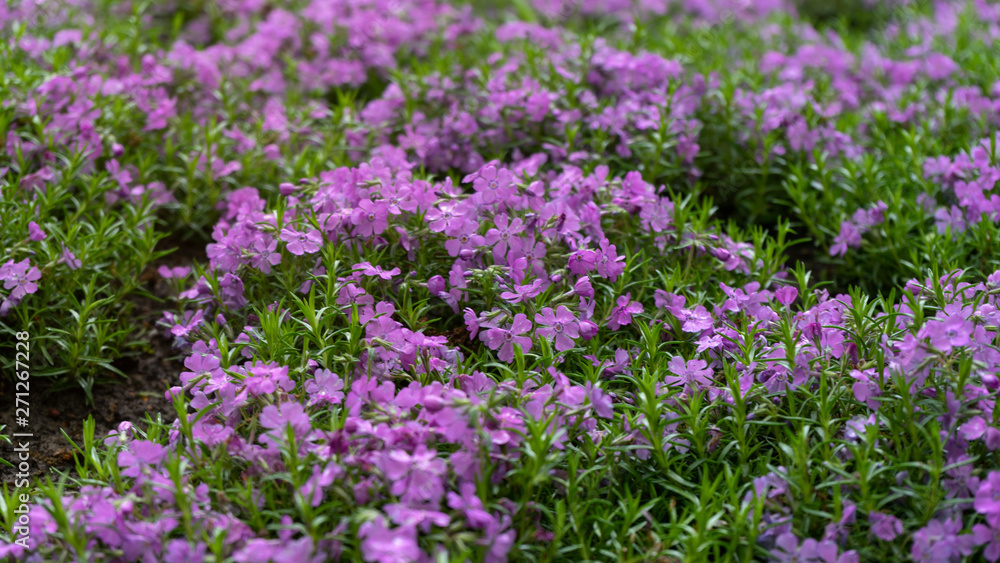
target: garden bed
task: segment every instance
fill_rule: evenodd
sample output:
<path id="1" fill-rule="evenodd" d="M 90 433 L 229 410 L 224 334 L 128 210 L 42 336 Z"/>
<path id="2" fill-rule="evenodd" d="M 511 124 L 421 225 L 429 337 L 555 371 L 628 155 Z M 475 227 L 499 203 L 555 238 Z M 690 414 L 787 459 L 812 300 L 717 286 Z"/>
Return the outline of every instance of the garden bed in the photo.
<path id="1" fill-rule="evenodd" d="M 547 561 L 952 561 L 1000 559 L 1000 201 L 1000 63 L 990 55 L 1000 34 L 1000 6 L 977 0 L 809 3 L 805 0 L 358 0 L 144 2 L 56 0 L 0 4 L 0 457 L 20 464 L 21 432 L 30 431 L 27 479 L 0 463 L 0 559 L 21 561 L 310 562 Z"/>

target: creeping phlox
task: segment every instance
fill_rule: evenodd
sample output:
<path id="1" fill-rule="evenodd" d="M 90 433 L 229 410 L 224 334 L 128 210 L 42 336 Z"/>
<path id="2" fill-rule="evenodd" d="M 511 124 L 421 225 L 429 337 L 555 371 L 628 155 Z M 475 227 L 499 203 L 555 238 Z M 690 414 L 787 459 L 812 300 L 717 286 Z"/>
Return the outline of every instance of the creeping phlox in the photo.
<path id="1" fill-rule="evenodd" d="M 0 3 L 4 66 L 0 176 L 0 329 L 30 323 L 38 357 L 59 359 L 48 375 L 76 378 L 86 391 L 128 350 L 142 351 L 132 307 L 150 278 L 171 298 L 158 324 L 184 361 L 166 397 L 177 410 L 159 421 L 125 421 L 105 437 L 86 424 L 71 488 L 40 482 L 17 542 L 7 514 L 0 529 L 0 557 L 26 561 L 436 561 L 716 559 L 830 562 L 1000 560 L 999 261 L 994 258 L 1000 215 L 996 150 L 1000 89 L 988 51 L 1000 35 L 1000 7 L 978 0 L 919 3 L 862 1 L 835 23 L 812 3 L 775 0 L 540 0 L 474 8 L 437 0 L 329 0 L 119 4 L 68 1 Z M 203 236 L 204 260 L 184 266 L 156 264 L 167 234 Z"/>

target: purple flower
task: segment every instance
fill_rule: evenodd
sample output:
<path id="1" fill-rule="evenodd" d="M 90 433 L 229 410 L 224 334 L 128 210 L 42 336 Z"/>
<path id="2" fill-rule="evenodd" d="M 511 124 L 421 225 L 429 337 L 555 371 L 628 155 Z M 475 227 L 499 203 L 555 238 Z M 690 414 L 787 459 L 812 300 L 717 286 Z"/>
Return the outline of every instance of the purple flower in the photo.
<path id="1" fill-rule="evenodd" d="M 296 255 L 311 254 L 318 251 L 322 242 L 322 236 L 318 230 L 310 229 L 305 232 L 296 231 L 290 228 L 286 228 L 281 231 L 280 238 L 287 243 L 286 247 L 290 253 Z"/>
<path id="2" fill-rule="evenodd" d="M 958 535 L 962 528 L 961 519 L 951 519 L 943 521 L 933 519 L 923 528 L 914 533 L 911 554 L 913 561 L 931 563 L 959 560 L 963 555 L 971 555 L 975 539 L 970 534 Z"/>
<path id="3" fill-rule="evenodd" d="M 445 247 L 451 257 L 455 257 L 459 256 L 464 251 L 474 252 L 478 247 L 485 245 L 486 238 L 478 234 L 479 224 L 473 220 L 464 220 L 458 228 L 453 233 L 454 238 L 445 242 Z"/>
<path id="4" fill-rule="evenodd" d="M 966 228 L 966 222 L 962 210 L 953 204 L 950 208 L 940 207 L 934 214 L 936 226 L 939 234 L 944 234 L 950 229 L 953 234 L 964 232 Z"/>
<path id="5" fill-rule="evenodd" d="M 118 459 L 119 466 L 125 468 L 121 473 L 122 476 L 129 477 L 138 477 L 146 469 L 158 464 L 167 456 L 167 451 L 165 447 L 159 444 L 153 442 L 142 440 L 139 440 L 130 442 L 129 449 L 119 452 Z"/>
<path id="6" fill-rule="evenodd" d="M 363 198 L 358 204 L 353 213 L 352 222 L 355 226 L 355 232 L 362 236 L 372 236 L 380 234 L 388 227 L 388 205 L 382 201 L 378 201 L 374 202 Z"/>
<path id="7" fill-rule="evenodd" d="M 164 312 L 164 321 L 170 324 L 170 332 L 176 337 L 181 339 L 186 338 L 204 322 L 204 310 L 200 309 L 195 312 L 187 311 L 178 317 L 169 312 Z"/>
<path id="8" fill-rule="evenodd" d="M 511 222 L 506 214 L 500 214 L 494 219 L 495 227 L 487 231 L 485 238 L 486 243 L 493 247 L 494 256 L 506 256 L 508 245 L 512 248 L 520 249 L 520 239 L 515 236 L 524 230 L 523 222 L 521 218 L 516 218 Z"/>
<path id="9" fill-rule="evenodd" d="M 123 444 L 133 438 L 133 426 L 131 422 L 123 421 L 118 425 L 117 430 L 113 430 L 109 431 L 108 435 L 104 440 L 105 445 L 112 446 L 119 442 Z"/>
<path id="10" fill-rule="evenodd" d="M 868 435 L 868 426 L 878 427 L 876 416 L 874 413 L 867 416 L 857 416 L 849 420 L 845 423 L 844 436 L 847 441 L 851 443 L 856 443 Z"/>
<path id="11" fill-rule="evenodd" d="M 440 527 L 446 527 L 450 522 L 450 517 L 445 513 L 435 510 L 428 510 L 417 508 L 412 508 L 399 503 L 384 505 L 383 510 L 395 524 L 403 526 L 415 526 L 421 529 L 425 533 L 429 533 L 432 525 Z"/>
<path id="12" fill-rule="evenodd" d="M 930 337 L 932 346 L 946 354 L 956 347 L 968 346 L 972 341 L 972 335 L 975 325 L 958 314 L 953 314 L 942 320 L 934 320 L 927 323 L 921 333 Z"/>
<path id="13" fill-rule="evenodd" d="M 947 477 L 943 483 L 947 491 L 947 498 L 960 498 L 967 499 L 974 496 L 979 487 L 980 479 L 973 475 L 974 469 L 972 463 L 964 463 L 946 471 Z M 964 455 L 960 455 L 953 463 L 968 461 L 968 456 Z"/>
<path id="14" fill-rule="evenodd" d="M 294 400 L 276 405 L 267 405 L 260 413 L 260 424 L 272 433 L 284 438 L 286 428 L 290 426 L 297 437 L 303 437 L 311 428 L 311 421 L 302 404 Z"/>
<path id="15" fill-rule="evenodd" d="M 479 193 L 482 202 L 488 204 L 499 201 L 503 201 L 512 195 L 514 191 L 511 187 L 513 176 L 507 169 L 503 168 L 498 170 L 496 166 L 492 165 L 488 165 L 481 170 L 478 177 L 473 183 L 474 190 Z"/>
<path id="16" fill-rule="evenodd" d="M 795 287 L 789 286 L 784 286 L 775 290 L 775 297 L 778 301 L 778 302 L 787 307 L 795 300 L 798 295 L 798 291 Z"/>
<path id="17" fill-rule="evenodd" d="M 337 374 L 327 369 L 320 369 L 315 374 L 313 379 L 305 382 L 305 390 L 310 396 L 309 405 L 323 403 L 335 405 L 341 403 L 344 397 L 344 383 Z"/>
<path id="18" fill-rule="evenodd" d="M 987 544 L 982 557 L 989 561 L 994 562 L 1000 559 L 1000 518 L 995 516 L 987 519 L 988 525 L 980 524 L 974 525 L 972 529 L 974 542 L 978 545 Z"/>
<path id="19" fill-rule="evenodd" d="M 856 380 L 852 388 L 856 400 L 866 403 L 869 409 L 874 410 L 878 410 L 880 403 L 877 398 L 881 396 L 881 390 L 877 382 L 872 379 L 875 374 L 875 369 L 869 369 L 864 371 L 852 370 L 851 377 Z"/>
<path id="20" fill-rule="evenodd" d="M 365 561 L 376 563 L 409 563 L 422 560 L 424 555 L 417 542 L 417 532 L 414 526 L 402 526 L 391 530 L 386 527 L 384 519 L 380 517 L 375 520 L 364 523 L 360 526 L 358 534 L 364 540 L 361 546 L 362 556 Z"/>
<path id="21" fill-rule="evenodd" d="M 463 319 L 466 323 L 466 327 L 470 334 L 470 338 L 475 339 L 480 329 L 479 317 L 471 308 L 465 308 L 463 311 Z"/>
<path id="22" fill-rule="evenodd" d="M 824 541 L 831 541 L 842 545 L 847 539 L 850 534 L 852 525 L 856 522 L 857 507 L 853 503 L 845 499 L 842 504 L 842 514 L 840 519 L 836 521 L 832 521 L 825 526 L 823 538 Z"/>
<path id="23" fill-rule="evenodd" d="M 871 533 L 876 537 L 883 541 L 890 542 L 903 532 L 903 523 L 895 516 L 875 511 L 869 513 L 869 522 L 871 529 Z"/>
<path id="24" fill-rule="evenodd" d="M 190 273 L 191 269 L 190 267 L 183 267 L 183 266 L 171 268 L 162 264 L 157 271 L 160 276 L 165 279 L 177 279 L 186 277 Z"/>
<path id="25" fill-rule="evenodd" d="M 539 337 L 554 338 L 555 349 L 560 352 L 570 350 L 575 346 L 574 339 L 579 337 L 579 323 L 571 311 L 561 304 L 555 312 L 548 306 L 535 315 L 535 321 L 539 326 L 536 331 Z"/>
<path id="26" fill-rule="evenodd" d="M 248 302 L 244 295 L 244 285 L 241 278 L 231 273 L 226 273 L 219 282 L 220 298 L 223 305 L 230 309 L 240 309 Z"/>
<path id="27" fill-rule="evenodd" d="M 598 257 L 595 251 L 587 249 L 578 249 L 569 256 L 568 263 L 568 268 L 574 273 L 580 276 L 585 276 L 596 267 Z"/>
<path id="28" fill-rule="evenodd" d="M 980 416 L 975 416 L 959 427 L 959 433 L 967 440 L 976 440 L 982 437 L 986 433 L 988 426 L 984 418 Z"/>
<path id="29" fill-rule="evenodd" d="M 582 298 L 592 299 L 595 295 L 595 292 L 588 276 L 580 276 L 574 286 L 573 290 L 575 294 Z"/>
<path id="30" fill-rule="evenodd" d="M 848 221 L 844 221 L 841 225 L 840 233 L 835 237 L 834 242 L 830 249 L 830 256 L 843 256 L 846 254 L 848 247 L 855 248 L 859 248 L 862 242 L 861 233 L 854 224 Z"/>
<path id="31" fill-rule="evenodd" d="M 79 269 L 82 265 L 82 263 L 68 247 L 64 244 L 62 247 L 60 262 L 65 264 L 71 270 Z"/>
<path id="32" fill-rule="evenodd" d="M 781 563 L 858 563 L 859 555 L 853 550 L 840 554 L 836 543 L 830 540 L 819 542 L 811 537 L 804 540 L 800 546 L 795 535 L 789 531 L 778 536 L 776 540 L 776 547 L 771 553 L 771 561 Z"/>
<path id="33" fill-rule="evenodd" d="M 390 485 L 390 492 L 408 503 L 422 502 L 439 503 L 445 492 L 443 479 L 447 474 L 447 465 L 444 460 L 437 457 L 437 451 L 429 448 L 424 444 L 419 444 L 412 455 L 401 449 L 394 449 L 383 453 L 379 461 L 379 467 Z"/>
<path id="34" fill-rule="evenodd" d="M 387 271 L 382 269 L 380 266 L 373 266 L 367 261 L 353 265 L 353 269 L 360 270 L 363 275 L 371 277 L 378 277 L 384 280 L 390 280 L 395 276 L 400 274 L 401 270 L 397 267 Z"/>
<path id="35" fill-rule="evenodd" d="M 682 322 L 681 328 L 684 332 L 698 334 L 713 327 L 714 320 L 711 315 L 703 305 L 698 305 L 693 309 L 682 309 L 677 312 L 681 313 L 678 317 Z"/>
<path id="36" fill-rule="evenodd" d="M 511 362 L 514 357 L 514 344 L 519 345 L 524 352 L 530 350 L 532 343 L 532 338 L 523 335 L 531 330 L 532 324 L 522 312 L 513 317 L 511 328 L 507 329 L 497 328 L 489 328 L 482 336 L 491 350 L 499 350 L 497 358 L 505 362 Z"/>
<path id="37" fill-rule="evenodd" d="M 199 378 L 204 379 L 208 379 L 217 378 L 225 375 L 221 367 L 220 359 L 213 354 L 196 352 L 186 358 L 183 365 L 190 371 L 185 371 L 180 373 L 179 378 L 182 384 L 186 385 L 191 381 Z"/>
<path id="38" fill-rule="evenodd" d="M 333 483 L 335 479 L 343 474 L 343 469 L 339 464 L 331 463 L 322 468 L 318 465 L 314 465 L 312 475 L 300 489 L 300 493 L 309 500 L 311 506 L 316 507 L 322 502 L 323 494 L 323 489 L 327 487 Z"/>
<path id="39" fill-rule="evenodd" d="M 26 295 L 35 293 L 39 287 L 34 282 L 40 279 L 42 273 L 35 267 L 31 266 L 28 258 L 16 263 L 12 259 L 0 268 L 0 279 L 4 279 L 4 289 L 12 290 L 10 296 L 12 300 L 18 301 Z"/>
<path id="40" fill-rule="evenodd" d="M 186 539 L 178 539 L 170 540 L 163 554 L 163 559 L 164 563 L 187 563 L 204 561 L 207 554 L 208 546 L 203 541 L 193 545 Z"/>
<path id="41" fill-rule="evenodd" d="M 541 293 L 542 280 L 536 278 L 532 283 L 519 285 L 515 285 L 512 292 L 501 292 L 500 297 L 512 304 L 520 303 L 525 300 L 534 298 Z"/>
<path id="42" fill-rule="evenodd" d="M 983 417 L 979 416 L 975 416 L 959 427 L 959 433 L 967 440 L 977 440 L 985 438 L 985 442 L 988 449 L 992 451 L 1000 448 L 1000 430 L 987 423 Z"/>
<path id="43" fill-rule="evenodd" d="M 357 304 L 359 307 L 374 304 L 374 298 L 366 293 L 364 289 L 353 283 L 348 283 L 342 288 L 338 294 L 337 305 L 346 305 Z"/>
<path id="44" fill-rule="evenodd" d="M 266 240 L 261 237 L 254 241 L 253 248 L 254 252 L 250 259 L 251 265 L 266 274 L 271 272 L 272 266 L 276 266 L 281 260 L 281 254 L 277 250 L 277 240 L 270 238 Z M 300 245 L 297 241 L 294 243 L 298 249 Z M 288 247 L 290 251 L 293 243 L 289 243 Z"/>
<path id="45" fill-rule="evenodd" d="M 973 506 L 976 511 L 989 517 L 1000 517 L 1000 472 L 996 471 L 991 471 L 981 483 L 976 493 Z"/>
<path id="46" fill-rule="evenodd" d="M 600 244 L 600 249 L 597 256 L 596 269 L 601 276 L 610 279 L 613 283 L 623 273 L 625 267 L 624 262 L 625 258 L 617 255 L 615 245 L 610 244 L 609 239 L 603 238 Z"/>
<path id="47" fill-rule="evenodd" d="M 251 366 L 247 369 L 248 375 L 244 381 L 247 391 L 254 396 L 260 396 L 274 393 L 279 387 L 286 392 L 291 392 L 295 387 L 295 382 L 288 377 L 288 367 L 265 363 Z"/>
<path id="48" fill-rule="evenodd" d="M 609 419 L 613 419 L 613 403 L 611 397 L 605 393 L 601 388 L 596 386 L 592 382 L 587 381 L 584 388 L 586 397 L 597 415 L 603 418 Z"/>
<path id="49" fill-rule="evenodd" d="M 845 348 L 844 344 L 845 338 L 841 331 L 833 329 L 823 329 L 820 334 L 820 348 L 824 354 L 829 354 L 834 358 L 839 358 L 843 355 Z"/>
<path id="50" fill-rule="evenodd" d="M 664 382 L 668 385 L 686 385 L 689 389 L 704 388 L 712 384 L 714 374 L 713 370 L 707 368 L 707 363 L 703 360 L 690 360 L 686 362 L 682 356 L 674 356 L 668 364 L 669 371 L 675 376 L 666 376 Z"/>
<path id="51" fill-rule="evenodd" d="M 618 297 L 616 301 L 616 307 L 613 308 L 610 315 L 607 320 L 607 326 L 613 331 L 617 331 L 618 329 L 631 323 L 633 314 L 639 314 L 643 312 L 643 307 L 641 303 L 631 301 L 630 292 L 625 295 Z"/>
<path id="52" fill-rule="evenodd" d="M 444 232 L 450 235 L 456 231 L 458 225 L 465 225 L 467 222 L 462 219 L 464 213 L 456 202 L 443 202 L 438 206 L 430 209 L 425 216 L 426 221 L 428 221 L 428 228 L 433 232 Z M 473 221 L 469 222 L 474 223 L 478 229 L 478 225 Z"/>
<path id="53" fill-rule="evenodd" d="M 460 494 L 453 492 L 447 492 L 447 505 L 454 510 L 458 510 L 463 512 L 466 518 L 468 526 L 475 529 L 481 529 L 495 524 L 495 519 L 490 513 L 485 510 L 481 499 L 476 495 L 476 491 L 474 483 L 467 481 L 463 481 L 459 486 L 459 490 Z"/>
<path id="54" fill-rule="evenodd" d="M 36 222 L 32 221 L 28 223 L 29 236 L 30 240 L 37 242 L 45 239 L 47 235 Z"/>

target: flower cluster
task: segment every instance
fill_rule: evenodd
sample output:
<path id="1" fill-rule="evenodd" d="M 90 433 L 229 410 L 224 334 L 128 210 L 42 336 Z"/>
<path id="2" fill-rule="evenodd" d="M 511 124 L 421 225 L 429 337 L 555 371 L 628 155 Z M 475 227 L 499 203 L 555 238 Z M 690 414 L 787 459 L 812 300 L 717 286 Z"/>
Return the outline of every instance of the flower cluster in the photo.
<path id="1" fill-rule="evenodd" d="M 0 557 L 14 560 L 229 561 L 438 561 L 705 559 L 813 561 L 1000 559 L 1000 422 L 995 396 L 1000 390 L 1000 264 L 993 247 L 1000 233 L 996 148 L 1000 86 L 984 52 L 1000 35 L 1000 8 L 978 0 L 891 4 L 891 17 L 875 34 L 811 16 L 810 3 L 763 0 L 545 0 L 469 8 L 437 0 L 249 0 L 127 5 L 65 1 L 1 6 L 5 134 L 0 165 L 0 330 L 31 323 L 40 357 L 58 356 L 87 392 L 121 353 L 142 352 L 137 298 L 159 292 L 158 324 L 183 360 L 165 398 L 174 408 L 156 421 L 126 421 L 103 437 L 87 425 L 65 484 L 37 483 L 27 539 L 8 512 L 0 516 Z M 167 236 L 195 254 L 194 263 L 163 261 Z"/>

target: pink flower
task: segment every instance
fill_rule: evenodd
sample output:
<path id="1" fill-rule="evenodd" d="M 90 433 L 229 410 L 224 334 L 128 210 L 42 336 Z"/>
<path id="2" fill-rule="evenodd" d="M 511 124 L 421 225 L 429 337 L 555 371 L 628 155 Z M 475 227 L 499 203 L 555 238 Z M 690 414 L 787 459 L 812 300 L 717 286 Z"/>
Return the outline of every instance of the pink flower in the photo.
<path id="1" fill-rule="evenodd" d="M 1000 430 L 987 423 L 983 417 L 979 416 L 975 416 L 959 427 L 959 433 L 967 440 L 977 440 L 984 439 L 986 445 L 989 450 L 994 451 L 1000 448 Z"/>
<path id="2" fill-rule="evenodd" d="M 355 232 L 362 236 L 372 236 L 380 234 L 387 228 L 389 211 L 386 203 L 381 201 L 375 202 L 366 199 L 362 199 L 354 210 L 352 221 L 356 228 Z"/>
<path id="3" fill-rule="evenodd" d="M 371 277 L 378 277 L 384 280 L 390 280 L 395 276 L 400 274 L 401 270 L 397 267 L 387 271 L 382 269 L 380 266 L 374 266 L 367 261 L 361 263 L 355 264 L 352 269 L 356 270 L 360 270 L 363 275 Z"/>
<path id="4" fill-rule="evenodd" d="M 59 262 L 64 263 L 71 270 L 79 269 L 83 264 L 67 246 L 63 245 Z"/>
<path id="5" fill-rule="evenodd" d="M 344 383 L 337 374 L 327 369 L 320 369 L 315 374 L 313 379 L 306 382 L 304 388 L 310 397 L 309 401 L 309 405 L 322 403 L 334 405 L 341 403 L 344 397 Z"/>
<path id="6" fill-rule="evenodd" d="M 869 409 L 874 410 L 878 410 L 880 403 L 877 398 L 881 395 L 881 390 L 876 381 L 871 379 L 875 374 L 875 369 L 870 369 L 864 371 L 852 370 L 851 375 L 856 381 L 852 387 L 856 400 L 861 402 L 865 402 Z"/>
<path id="7" fill-rule="evenodd" d="M 566 351 L 571 349 L 575 346 L 574 339 L 579 337 L 579 323 L 571 311 L 561 304 L 555 312 L 548 306 L 535 315 L 535 322 L 541 325 L 536 331 L 539 337 L 553 338 L 556 351 Z"/>
<path id="8" fill-rule="evenodd" d="M 438 459 L 436 449 L 430 449 L 424 444 L 419 444 L 412 455 L 401 449 L 394 449 L 383 453 L 379 463 L 379 467 L 390 484 L 390 492 L 408 503 L 419 502 L 439 503 L 445 492 L 443 479 L 447 474 L 447 463 L 442 459 Z"/>
<path id="9" fill-rule="evenodd" d="M 609 243 L 609 239 L 605 238 L 601 240 L 596 266 L 598 272 L 601 276 L 610 279 L 613 283 L 624 271 L 624 257 L 619 257 L 616 252 L 616 246 Z"/>
<path id="10" fill-rule="evenodd" d="M 830 249 L 830 256 L 843 256 L 846 254 L 848 247 L 855 248 L 859 248 L 862 242 L 861 233 L 854 224 L 848 221 L 842 222 L 840 232 L 834 240 L 834 244 Z"/>
<path id="11" fill-rule="evenodd" d="M 167 451 L 165 447 L 159 444 L 153 442 L 141 440 L 131 442 L 128 451 L 121 451 L 118 455 L 118 465 L 124 468 L 120 475 L 127 477 L 139 477 L 144 469 L 157 465 L 166 457 Z"/>
<path id="12" fill-rule="evenodd" d="M 463 250 L 474 251 L 479 247 L 485 244 L 486 239 L 478 233 L 479 224 L 473 220 L 461 221 L 461 226 L 456 229 L 453 235 L 456 237 L 445 242 L 445 247 L 451 257 L 458 257 Z"/>
<path id="13" fill-rule="evenodd" d="M 927 323 L 924 327 L 933 347 L 945 353 L 949 352 L 955 347 L 967 346 L 973 342 L 971 338 L 975 325 L 958 314 L 953 314 L 943 320 L 935 320 Z"/>
<path id="14" fill-rule="evenodd" d="M 175 317 L 171 312 L 164 311 L 164 320 L 170 324 L 170 333 L 179 338 L 186 338 L 204 322 L 204 310 L 200 309 L 195 312 L 186 311 L 181 315 Z"/>
<path id="15" fill-rule="evenodd" d="M 973 526 L 973 538 L 976 545 L 981 545 L 986 544 L 986 548 L 983 553 L 984 560 L 994 562 L 1000 559 L 1000 518 L 987 518 L 987 524 L 977 524 Z"/>
<path id="16" fill-rule="evenodd" d="M 335 463 L 331 463 L 322 468 L 318 465 L 313 465 L 312 475 L 300 489 L 302 496 L 309 499 L 311 506 L 318 507 L 322 501 L 324 489 L 332 484 L 336 478 L 340 477 L 344 472 L 343 468 L 339 465 Z"/>
<path id="17" fill-rule="evenodd" d="M 425 555 L 417 543 L 417 532 L 414 526 L 402 526 L 391 530 L 386 527 L 384 519 L 380 517 L 375 520 L 364 523 L 359 529 L 358 534 L 363 540 L 361 547 L 362 556 L 365 561 L 376 563 L 407 563 L 423 560 Z"/>
<path id="18" fill-rule="evenodd" d="M 713 327 L 713 317 L 703 305 L 697 305 L 694 309 L 690 310 L 686 309 L 680 309 L 681 315 L 677 317 L 682 321 L 682 329 L 684 332 L 697 334 Z"/>
<path id="19" fill-rule="evenodd" d="M 337 302 L 338 305 L 349 305 L 356 304 L 359 306 L 374 305 L 374 298 L 366 293 L 364 289 L 353 283 L 348 283 L 339 291 Z"/>
<path id="20" fill-rule="evenodd" d="M 498 170 L 496 166 L 490 165 L 482 169 L 478 178 L 476 178 L 473 184 L 475 191 L 479 193 L 483 203 L 489 204 L 498 201 L 502 201 L 508 198 L 514 192 L 510 188 L 513 177 L 511 173 L 506 169 L 502 168 Z"/>
<path id="21" fill-rule="evenodd" d="M 542 282 L 539 278 L 528 284 L 516 285 L 511 292 L 506 291 L 501 293 L 500 297 L 510 303 L 515 304 L 520 303 L 527 299 L 532 299 L 540 294 Z"/>
<path id="22" fill-rule="evenodd" d="M 611 397 L 604 393 L 602 389 L 596 386 L 588 380 L 585 385 L 585 394 L 592 407 L 597 415 L 603 418 L 609 419 L 613 419 L 613 403 Z"/>
<path id="23" fill-rule="evenodd" d="M 37 242 L 45 239 L 47 235 L 36 222 L 32 221 L 28 223 L 29 235 L 30 240 Z"/>
<path id="24" fill-rule="evenodd" d="M 318 251 L 322 242 L 322 237 L 318 230 L 312 229 L 306 232 L 302 232 L 296 231 L 290 228 L 286 228 L 281 231 L 280 238 L 287 243 L 287 248 L 289 252 L 295 255 L 311 254 Z"/>
<path id="25" fill-rule="evenodd" d="M 833 329 L 823 329 L 820 335 L 820 347 L 823 353 L 827 353 L 836 358 L 840 358 L 845 350 L 844 343 L 844 336 L 841 331 Z"/>
<path id="26" fill-rule="evenodd" d="M 521 249 L 520 239 L 515 236 L 524 230 L 522 218 L 516 218 L 511 222 L 506 214 L 500 214 L 494 220 L 496 227 L 487 231 L 485 238 L 486 243 L 494 248 L 494 256 L 505 256 L 508 246 L 517 250 Z"/>
<path id="27" fill-rule="evenodd" d="M 450 235 L 455 232 L 456 226 L 464 222 L 462 219 L 464 212 L 458 207 L 456 202 L 443 202 L 438 206 L 430 209 L 425 216 L 425 220 L 429 222 L 428 227 L 433 232 L 444 232 Z"/>
<path id="28" fill-rule="evenodd" d="M 190 272 L 191 268 L 182 266 L 171 268 L 162 264 L 157 271 L 160 276 L 165 279 L 177 279 L 186 277 Z"/>
<path id="29" fill-rule="evenodd" d="M 269 434 L 275 434 L 284 439 L 286 428 L 290 426 L 298 438 L 304 435 L 311 429 L 311 421 L 302 404 L 296 401 L 290 401 L 276 405 L 268 405 L 261 411 L 260 420 L 261 425 L 269 430 Z"/>
<path id="30" fill-rule="evenodd" d="M 271 272 L 272 266 L 276 266 L 281 260 L 281 255 L 277 250 L 277 240 L 273 239 L 266 241 L 259 237 L 254 243 L 253 248 L 255 252 L 250 259 L 251 264 L 265 274 Z M 301 243 L 297 241 L 293 243 L 298 248 Z M 291 252 L 292 243 L 288 243 L 289 252 Z M 293 254 L 301 254 L 292 251 Z"/>
<path id="31" fill-rule="evenodd" d="M 973 505 L 974 509 L 979 513 L 994 518 L 1000 517 L 1000 472 L 992 471 L 988 474 L 986 479 L 982 480 L 976 493 Z"/>
<path id="32" fill-rule="evenodd" d="M 690 360 L 686 362 L 682 356 L 674 356 L 668 364 L 669 371 L 675 376 L 667 376 L 664 381 L 668 385 L 677 385 L 682 384 L 692 388 L 704 388 L 711 385 L 714 372 L 710 369 L 706 369 L 707 363 L 703 360 Z"/>
<path id="33" fill-rule="evenodd" d="M 639 314 L 643 312 L 643 307 L 641 303 L 631 301 L 629 292 L 625 295 L 617 298 L 617 306 L 613 308 L 607 322 L 608 327 L 613 331 L 617 330 L 621 327 L 632 323 L 632 314 Z"/>
<path id="34" fill-rule="evenodd" d="M 41 275 L 40 271 L 36 267 L 32 267 L 28 258 L 16 263 L 12 259 L 0 268 L 0 279 L 4 279 L 4 289 L 12 290 L 10 296 L 14 300 L 19 300 L 28 294 L 32 294 L 36 292 L 38 288 L 36 281 L 40 279 Z"/>
<path id="35" fill-rule="evenodd" d="M 783 286 L 775 291 L 775 297 L 778 301 L 778 302 L 787 307 L 795 300 L 798 294 L 798 290 L 791 286 Z"/>
<path id="36" fill-rule="evenodd" d="M 571 254 L 568 260 L 568 268 L 577 275 L 584 276 L 596 267 L 597 259 L 597 253 L 592 250 L 586 249 L 579 249 Z"/>
<path id="37" fill-rule="evenodd" d="M 510 362 L 514 357 L 513 345 L 518 344 L 524 352 L 529 351 L 532 345 L 532 338 L 523 335 L 531 330 L 532 324 L 522 312 L 515 316 L 509 329 L 491 328 L 482 335 L 490 349 L 495 350 L 499 349 L 498 358 L 505 362 Z"/>
<path id="38" fill-rule="evenodd" d="M 876 537 L 886 542 L 890 542 L 903 532 L 903 526 L 901 521 L 893 515 L 872 511 L 869 515 L 869 523 L 871 527 L 871 533 Z"/>
<path id="39" fill-rule="evenodd" d="M 574 286 L 574 293 L 582 298 L 592 299 L 595 295 L 595 292 L 588 276 L 580 276 Z"/>

